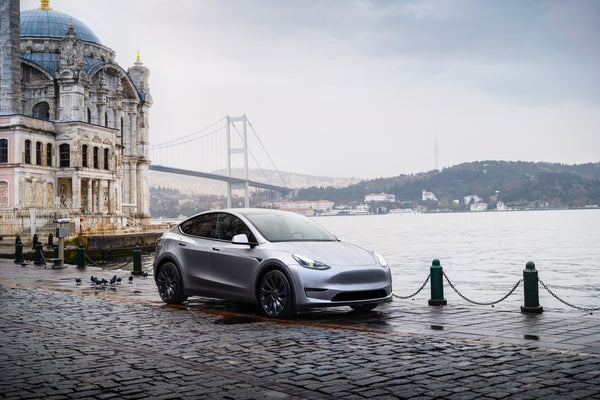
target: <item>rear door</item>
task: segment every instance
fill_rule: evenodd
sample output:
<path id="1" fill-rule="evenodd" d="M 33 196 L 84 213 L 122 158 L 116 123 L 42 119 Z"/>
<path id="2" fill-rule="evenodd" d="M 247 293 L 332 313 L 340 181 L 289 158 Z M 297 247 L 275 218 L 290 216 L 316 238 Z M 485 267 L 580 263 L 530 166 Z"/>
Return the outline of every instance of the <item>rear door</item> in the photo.
<path id="1" fill-rule="evenodd" d="M 183 271 L 184 287 L 206 295 L 210 295 L 212 288 L 210 273 L 210 254 L 212 250 L 212 244 L 217 234 L 217 228 L 218 214 L 214 213 L 200 215 L 186 221 L 181 226 L 181 230 L 184 235 L 179 242 L 181 257 L 183 265 Z"/>

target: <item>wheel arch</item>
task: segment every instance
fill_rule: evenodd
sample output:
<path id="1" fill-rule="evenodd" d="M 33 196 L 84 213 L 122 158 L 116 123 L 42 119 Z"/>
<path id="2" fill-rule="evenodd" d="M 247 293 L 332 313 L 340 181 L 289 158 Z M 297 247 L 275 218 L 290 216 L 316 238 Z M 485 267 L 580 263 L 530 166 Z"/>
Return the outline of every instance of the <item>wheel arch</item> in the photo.
<path id="1" fill-rule="evenodd" d="M 290 285 L 290 289 L 292 292 L 292 298 L 296 299 L 295 298 L 296 294 L 294 280 L 292 275 L 285 264 L 280 261 L 276 260 L 266 260 L 261 266 L 259 271 L 256 275 L 253 291 L 256 304 L 260 304 L 260 297 L 259 289 L 260 283 L 263 277 L 269 272 L 273 270 L 278 270 L 284 274 L 288 280 Z"/>
<path id="2" fill-rule="evenodd" d="M 182 270 L 181 266 L 175 257 L 169 254 L 164 254 L 159 257 L 159 258 L 155 260 L 153 268 L 154 277 L 155 281 L 158 274 L 158 272 L 161 268 L 165 264 L 169 262 L 175 265 L 178 270 L 182 280 L 184 279 L 182 274 Z"/>

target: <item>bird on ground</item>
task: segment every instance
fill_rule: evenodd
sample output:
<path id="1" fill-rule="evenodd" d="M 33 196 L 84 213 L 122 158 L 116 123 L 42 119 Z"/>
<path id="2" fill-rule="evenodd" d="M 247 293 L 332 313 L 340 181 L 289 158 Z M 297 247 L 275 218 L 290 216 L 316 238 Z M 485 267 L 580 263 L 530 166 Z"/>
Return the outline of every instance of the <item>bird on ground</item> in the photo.
<path id="1" fill-rule="evenodd" d="M 75 278 L 76 284 L 79 285 L 80 285 L 82 281 L 81 278 L 77 277 L 79 278 Z"/>
<path id="2" fill-rule="evenodd" d="M 121 284 L 122 280 L 122 278 L 121 277 L 117 277 L 116 281 L 117 285 L 120 284 Z"/>
<path id="3" fill-rule="evenodd" d="M 110 280 L 109 284 L 110 283 L 112 285 L 114 285 L 117 281 L 117 275 L 114 275 Z"/>
<path id="4" fill-rule="evenodd" d="M 134 279 L 132 275 L 130 275 L 128 279 L 129 283 L 133 283 L 133 279 Z"/>
<path id="5" fill-rule="evenodd" d="M 106 279 L 102 278 L 100 282 L 102 285 L 106 285 L 108 282 Z"/>
<path id="6" fill-rule="evenodd" d="M 149 277 L 148 276 L 148 273 L 146 272 L 145 272 L 141 275 L 145 278 Z"/>

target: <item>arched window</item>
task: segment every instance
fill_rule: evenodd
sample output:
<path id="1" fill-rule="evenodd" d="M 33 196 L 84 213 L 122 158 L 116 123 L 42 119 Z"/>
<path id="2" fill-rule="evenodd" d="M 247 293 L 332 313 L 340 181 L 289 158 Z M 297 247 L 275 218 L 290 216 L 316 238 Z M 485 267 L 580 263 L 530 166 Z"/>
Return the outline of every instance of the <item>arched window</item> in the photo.
<path id="1" fill-rule="evenodd" d="M 0 163 L 8 163 L 8 139 L 0 139 Z"/>
<path id="2" fill-rule="evenodd" d="M 46 102 L 40 102 L 35 105 L 33 109 L 33 117 L 39 119 L 45 120 L 49 120 L 49 104 Z"/>
<path id="3" fill-rule="evenodd" d="M 87 111 L 87 122 L 91 124 L 92 122 L 92 117 L 91 110 L 88 106 Z"/>
<path id="4" fill-rule="evenodd" d="M 86 144 L 85 143 L 82 147 L 82 167 L 88 167 L 88 145 Z"/>
<path id="5" fill-rule="evenodd" d="M 93 168 L 99 169 L 99 151 L 98 147 L 94 147 L 93 150 Z"/>
<path id="6" fill-rule="evenodd" d="M 36 165 L 42 165 L 42 156 L 43 146 L 41 142 L 36 142 Z"/>
<path id="7" fill-rule="evenodd" d="M 62 144 L 59 146 L 60 158 L 60 167 L 70 167 L 70 148 L 69 144 Z"/>
<path id="8" fill-rule="evenodd" d="M 104 150 L 104 156 L 103 160 L 104 168 L 105 170 L 109 170 L 109 150 L 110 149 L 106 148 Z"/>
<path id="9" fill-rule="evenodd" d="M 31 141 L 29 140 L 25 140 L 25 149 L 24 154 L 25 160 L 23 161 L 27 164 L 31 164 Z"/>
<path id="10" fill-rule="evenodd" d="M 51 143 L 48 143 L 46 146 L 46 164 L 49 168 L 50 167 L 52 166 L 52 157 L 53 147 Z"/>

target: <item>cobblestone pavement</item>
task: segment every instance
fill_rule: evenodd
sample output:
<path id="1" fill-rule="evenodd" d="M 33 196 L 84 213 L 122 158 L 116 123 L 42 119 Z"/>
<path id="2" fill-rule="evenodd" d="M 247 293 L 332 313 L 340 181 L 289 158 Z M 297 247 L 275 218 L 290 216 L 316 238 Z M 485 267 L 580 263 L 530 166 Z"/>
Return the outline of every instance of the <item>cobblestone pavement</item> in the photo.
<path id="1" fill-rule="evenodd" d="M 600 399 L 599 319 L 593 314 L 544 314 L 532 318 L 521 314 L 461 307 L 432 308 L 401 300 L 382 306 L 382 311 L 361 315 L 343 310 L 321 311 L 304 315 L 290 322 L 268 320 L 255 315 L 252 308 L 232 303 L 198 299 L 191 300 L 185 307 L 169 307 L 158 302 L 152 279 L 135 279 L 134 283 L 103 289 L 92 288 L 88 281 L 76 287 L 73 276 L 95 274 L 110 277 L 113 272 L 88 270 L 84 274 L 72 269 L 56 270 L 0 262 L 0 397 L 9 399 L 42 398 L 52 399 L 113 398 L 308 399 L 392 399 L 396 398 L 421 399 L 540 399 Z"/>

